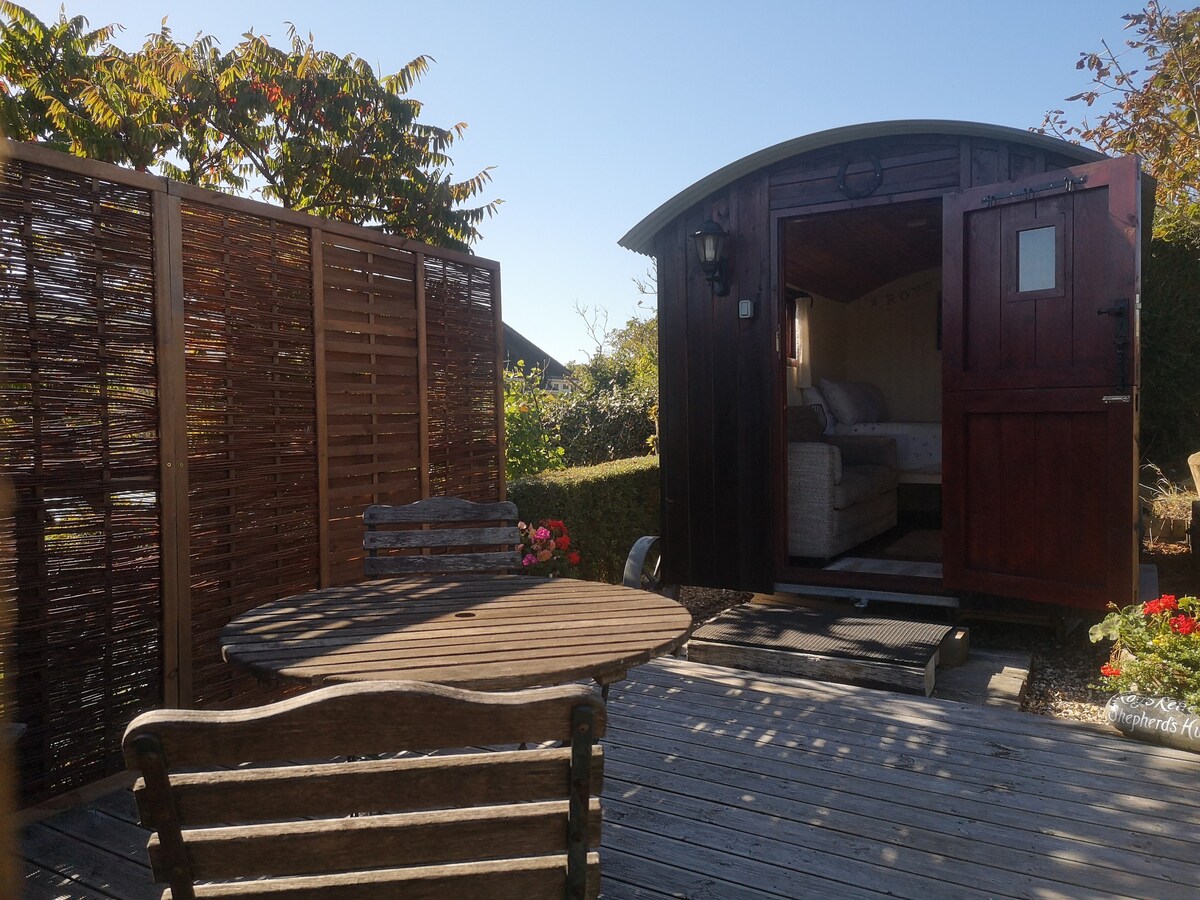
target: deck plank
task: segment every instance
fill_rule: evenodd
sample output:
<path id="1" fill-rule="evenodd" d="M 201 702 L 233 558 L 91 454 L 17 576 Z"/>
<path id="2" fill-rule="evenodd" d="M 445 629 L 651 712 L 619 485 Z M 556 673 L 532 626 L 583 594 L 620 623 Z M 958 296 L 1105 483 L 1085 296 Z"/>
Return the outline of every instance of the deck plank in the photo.
<path id="1" fill-rule="evenodd" d="M 1040 898 L 1143 897 L 1164 900 L 1192 897 L 1200 880 L 1200 755 L 1139 743 L 1096 727 L 992 708 L 740 671 L 665 658 L 639 668 L 611 690 L 604 791 L 605 817 L 601 854 L 605 900 L 648 898 L 912 897 L 1035 896 Z M 144 840 L 128 790 L 30 825 L 24 832 L 28 897 L 135 900 L 159 896 L 144 860 Z"/>
<path id="2" fill-rule="evenodd" d="M 72 880 L 44 869 L 29 867 L 22 884 L 21 900 L 121 900 L 112 894 L 98 892 L 77 881 Z"/>
<path id="3" fill-rule="evenodd" d="M 1160 898 L 1192 896 L 1200 871 L 1194 862 L 1199 834 L 1191 804 L 1177 802 L 1180 784 L 1162 785 L 1153 776 L 1159 766 L 1195 772 L 1200 759 L 1127 741 L 1120 737 L 1020 713 L 1007 713 L 999 723 L 950 701 L 901 698 L 861 689 L 770 677 L 665 659 L 639 669 L 612 694 L 606 799 L 634 789 L 651 804 L 666 795 L 681 819 L 693 822 L 707 809 L 715 828 L 752 830 L 756 816 L 763 821 L 761 832 L 825 854 L 837 872 L 844 858 L 879 862 L 894 870 L 883 880 L 861 886 L 901 896 L 962 896 L 975 887 L 992 896 L 1084 897 L 1122 895 Z M 1120 779 L 1085 778 L 1061 785 L 1078 750 L 1091 748 L 1128 774 Z M 1011 752 L 1014 732 L 1031 750 L 1060 756 L 1032 763 Z M 671 834 L 670 819 L 646 814 L 645 830 Z M 900 881 L 903 872 L 925 877 L 924 892 Z M 812 870 L 797 864 L 796 889 L 802 891 Z"/>
<path id="4" fill-rule="evenodd" d="M 21 852 L 29 868 L 53 873 L 78 884 L 81 896 L 86 891 L 123 900 L 151 900 L 161 895 L 161 889 L 152 884 L 148 859 L 132 860 L 123 853 L 124 838 L 118 837 L 112 847 L 92 843 L 72 829 L 60 830 L 53 825 L 58 816 L 24 829 Z M 70 810 L 58 815 L 68 815 L 77 811 Z"/>
<path id="5" fill-rule="evenodd" d="M 1123 770 L 1142 759 L 1147 745 L 1122 739 L 1112 729 L 971 704 L 851 688 L 848 693 L 839 685 L 776 677 L 694 664 L 704 677 L 679 683 L 690 669 L 661 673 L 654 665 L 639 670 L 638 687 L 644 697 L 669 688 L 673 697 L 681 690 L 717 698 L 718 705 L 733 699 L 767 709 L 778 708 L 782 696 L 818 705 L 815 710 L 805 710 L 805 717 L 834 719 L 838 730 L 859 730 L 876 735 L 889 728 L 910 742 L 934 743 L 951 739 L 954 747 L 999 759 L 1013 759 L 1038 765 L 1055 764 L 1082 775 L 1121 779 Z M 1153 766 L 1139 765 L 1131 768 L 1137 773 L 1134 786 L 1141 787 L 1150 781 L 1171 789 L 1174 802 L 1195 806 L 1200 805 L 1200 786 L 1193 781 L 1198 760 L 1196 754 L 1168 748 L 1155 748 Z M 896 724 L 910 724 L 915 727 L 903 733 L 893 730 Z M 1093 777 L 1078 779 L 1090 785 Z"/>
<path id="6" fill-rule="evenodd" d="M 1028 762 L 1006 745 L 994 742 L 994 753 L 981 753 L 971 747 L 974 742 L 967 728 L 934 742 L 926 735 L 877 721 L 864 731 L 862 721 L 805 711 L 802 719 L 789 721 L 778 718 L 781 708 L 778 704 L 766 713 L 747 708 L 738 721 L 770 733 L 772 741 L 800 754 L 806 752 L 834 759 L 820 761 L 820 765 L 844 764 L 852 757 L 856 765 L 917 772 L 970 784 L 978 780 L 979 772 L 988 775 L 982 786 L 998 794 L 1040 798 L 1044 802 L 1097 806 L 1097 779 L 1104 779 L 1104 815 L 1117 811 L 1132 815 L 1164 817 L 1160 823 L 1138 820 L 1136 824 L 1167 838 L 1176 832 L 1178 823 L 1200 827 L 1200 811 L 1189 801 L 1194 793 L 1185 783 L 1173 786 L 1153 784 L 1154 779 L 1081 773 L 1071 766 L 1074 757 L 1062 755 L 1054 765 Z M 663 728 L 676 729 L 698 719 L 719 744 L 728 740 L 728 727 L 712 720 L 722 709 L 709 698 L 702 702 L 676 694 L 662 699 L 641 694 L 630 706 L 633 720 L 628 731 L 648 730 L 666 736 Z M 812 764 L 800 756 L 794 764 Z M 1195 763 L 1192 772 L 1179 777 L 1194 779 Z M 1135 768 L 1126 761 L 1115 766 Z M 890 773 L 877 773 L 878 777 L 890 777 Z M 684 702 L 692 704 L 685 712 Z"/>

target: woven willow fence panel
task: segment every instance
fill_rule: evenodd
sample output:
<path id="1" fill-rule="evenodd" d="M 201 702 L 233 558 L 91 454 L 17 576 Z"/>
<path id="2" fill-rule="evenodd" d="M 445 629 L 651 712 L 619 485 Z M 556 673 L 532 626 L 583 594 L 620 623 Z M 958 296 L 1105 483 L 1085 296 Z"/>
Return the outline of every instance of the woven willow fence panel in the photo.
<path id="1" fill-rule="evenodd" d="M 160 580 L 156 371 L 150 205 L 148 194 L 110 182 L 16 162 L 4 164 L 0 200 L 0 472 L 14 482 L 16 511 L 0 531 L 13 535 L 0 564 L 17 597 L 12 657 L 16 677 L 6 685 L 15 702 L 11 718 L 29 727 L 17 746 L 25 797 L 43 798 L 120 769 L 120 738 L 129 717 L 162 701 Z"/>
<path id="2" fill-rule="evenodd" d="M 230 667 L 219 655 L 219 632 L 232 617 L 269 600 L 319 586 L 319 544 L 312 280 L 308 230 L 262 217 L 184 201 L 182 211 L 191 563 L 191 624 L 193 697 L 197 707 L 213 707 L 255 700 L 254 679 Z"/>
<path id="3" fill-rule="evenodd" d="M 23 803 L 34 803 L 121 771 L 119 737 L 134 714 L 160 705 L 236 706 L 264 700 L 268 692 L 221 660 L 217 636 L 231 617 L 262 602 L 318 586 L 362 580 L 361 513 L 366 505 L 452 492 L 484 501 L 501 497 L 498 267 L 494 263 L 24 145 L 0 142 L 0 269 L 0 475 L 14 484 L 15 512 L 0 521 L 0 596 L 16 596 L 14 647 L 4 684 L 13 700 L 7 716 L 29 726 L 17 745 Z"/>
<path id="4" fill-rule="evenodd" d="M 502 479 L 502 465 L 496 421 L 501 402 L 498 391 L 485 392 L 478 389 L 483 383 L 498 384 L 500 363 L 496 353 L 498 320 L 493 310 L 498 290 L 491 271 L 447 260 L 429 260 L 426 264 L 426 295 L 428 344 L 429 458 L 431 493 L 486 500 L 492 493 L 488 487 Z"/>

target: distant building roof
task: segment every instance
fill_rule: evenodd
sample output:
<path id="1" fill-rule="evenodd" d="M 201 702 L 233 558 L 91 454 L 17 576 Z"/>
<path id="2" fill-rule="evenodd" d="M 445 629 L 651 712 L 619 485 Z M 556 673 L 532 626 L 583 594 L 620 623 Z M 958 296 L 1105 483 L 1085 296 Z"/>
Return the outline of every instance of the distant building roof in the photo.
<path id="1" fill-rule="evenodd" d="M 524 361 L 526 370 L 530 367 L 537 367 L 541 369 L 544 380 L 566 380 L 569 374 L 567 368 L 506 323 L 503 326 L 505 362 L 506 367 L 515 368 L 519 361 Z"/>

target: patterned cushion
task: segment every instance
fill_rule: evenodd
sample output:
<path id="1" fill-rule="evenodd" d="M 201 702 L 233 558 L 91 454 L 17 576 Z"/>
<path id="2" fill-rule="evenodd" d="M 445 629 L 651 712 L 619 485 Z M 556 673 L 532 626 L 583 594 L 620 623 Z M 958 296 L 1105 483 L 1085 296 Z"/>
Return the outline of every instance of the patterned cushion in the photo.
<path id="1" fill-rule="evenodd" d="M 896 440 L 898 463 L 901 472 L 918 472 L 931 475 L 940 473 L 942 454 L 942 423 L 919 423 L 887 422 L 883 423 L 862 423 L 851 426 L 839 425 L 837 431 L 842 434 L 872 435 L 889 436 Z"/>
<path id="2" fill-rule="evenodd" d="M 881 421 L 886 418 L 886 409 L 882 395 L 875 386 L 862 382 L 835 382 L 822 378 L 820 382 L 820 389 L 838 422 L 847 425 Z"/>

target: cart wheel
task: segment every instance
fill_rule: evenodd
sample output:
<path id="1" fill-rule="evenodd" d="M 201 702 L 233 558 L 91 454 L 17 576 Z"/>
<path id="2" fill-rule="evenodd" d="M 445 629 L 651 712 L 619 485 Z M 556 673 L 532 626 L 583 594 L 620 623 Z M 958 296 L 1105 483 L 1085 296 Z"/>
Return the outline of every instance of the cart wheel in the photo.
<path id="1" fill-rule="evenodd" d="M 673 598 L 678 594 L 678 585 L 664 585 L 662 579 L 662 546 L 659 536 L 643 536 L 636 541 L 628 556 L 624 571 L 623 584 L 628 587 L 639 588 Z"/>

